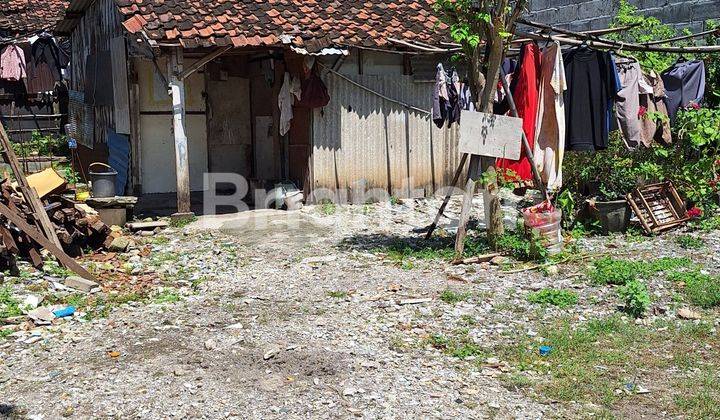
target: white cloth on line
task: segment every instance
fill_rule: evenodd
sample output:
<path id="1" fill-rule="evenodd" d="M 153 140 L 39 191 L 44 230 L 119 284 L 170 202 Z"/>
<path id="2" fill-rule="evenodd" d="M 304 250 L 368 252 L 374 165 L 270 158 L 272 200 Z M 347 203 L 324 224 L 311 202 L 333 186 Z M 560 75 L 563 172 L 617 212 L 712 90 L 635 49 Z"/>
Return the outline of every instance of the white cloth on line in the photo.
<path id="1" fill-rule="evenodd" d="M 564 63 L 559 43 L 556 42 L 544 50 L 541 67 L 540 78 L 539 102 L 536 129 L 536 135 L 533 153 L 536 167 L 540 173 L 542 180 L 546 183 L 549 190 L 558 191 L 562 185 L 562 169 L 565 147 L 565 129 L 566 125 L 565 114 L 564 93 L 567 89 L 567 84 L 564 67 Z"/>
<path id="2" fill-rule="evenodd" d="M 292 108 L 294 101 L 293 84 L 291 78 L 290 73 L 286 72 L 284 76 L 284 81 L 278 96 L 278 104 L 280 112 L 280 124 L 279 131 L 281 136 L 285 135 L 289 132 L 291 125 L 291 121 L 293 117 L 293 112 Z"/>

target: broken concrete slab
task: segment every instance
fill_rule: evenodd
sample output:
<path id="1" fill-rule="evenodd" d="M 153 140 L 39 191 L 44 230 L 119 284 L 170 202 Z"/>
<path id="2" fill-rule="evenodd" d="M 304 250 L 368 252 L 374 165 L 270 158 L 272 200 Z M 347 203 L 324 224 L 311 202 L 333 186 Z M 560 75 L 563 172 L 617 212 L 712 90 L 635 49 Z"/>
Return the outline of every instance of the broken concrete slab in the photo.
<path id="1" fill-rule="evenodd" d="M 99 284 L 93 281 L 85 279 L 81 277 L 77 276 L 68 276 L 64 281 L 64 286 L 72 288 L 84 292 L 89 293 L 94 289 L 99 288 Z"/>
<path id="2" fill-rule="evenodd" d="M 151 222 L 135 222 L 127 223 L 126 227 L 132 231 L 152 231 L 158 228 L 165 228 L 169 226 L 169 222 L 165 221 L 153 221 Z"/>

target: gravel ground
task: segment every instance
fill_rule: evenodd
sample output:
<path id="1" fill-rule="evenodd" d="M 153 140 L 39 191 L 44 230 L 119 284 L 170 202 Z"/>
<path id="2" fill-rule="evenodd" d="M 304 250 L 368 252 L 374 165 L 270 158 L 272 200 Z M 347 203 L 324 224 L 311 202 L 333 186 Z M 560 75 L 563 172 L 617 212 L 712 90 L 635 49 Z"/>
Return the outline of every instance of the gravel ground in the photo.
<path id="1" fill-rule="evenodd" d="M 477 319 L 468 335 L 479 344 L 502 342 L 510 331 L 523 331 L 531 338 L 540 324 L 561 315 L 583 320 L 616 312 L 615 294 L 581 281 L 583 265 L 567 265 L 548 276 L 533 270 L 505 275 L 499 267 L 488 265 L 454 266 L 438 261 L 422 261 L 406 270 L 372 251 L 380 244 L 421 235 L 415 231 L 431 222 L 438 200 L 421 200 L 393 206 L 387 204 L 342 208 L 307 207 L 296 213 L 263 212 L 250 226 L 241 218 L 204 219 L 182 230 L 170 229 L 152 238 L 153 257 L 134 259 L 134 272 L 155 273 L 182 296 L 179 302 L 129 302 L 116 307 L 107 317 L 84 321 L 81 316 L 34 331 L 43 339 L 27 345 L 28 331 L 0 343 L 0 412 L 20 418 L 344 418 L 517 418 L 574 417 L 576 407 L 543 403 L 505 385 L 499 377 L 503 366 L 478 369 L 471 358 L 460 362 L 425 344 L 429 336 L 457 328 L 460 319 Z M 584 250 L 647 257 L 683 253 L 719 266 L 717 234 L 710 249 L 700 256 L 673 248 L 671 236 L 634 243 L 617 237 L 582 241 Z M 528 292 L 550 286 L 577 290 L 581 302 L 571 309 L 539 309 L 525 300 Z M 448 288 L 473 294 L 473 299 L 450 306 L 437 297 Z M 452 215 L 458 214 L 458 201 L 454 201 L 443 224 L 452 233 Z M 658 302 L 670 302 L 671 292 L 653 284 Z"/>

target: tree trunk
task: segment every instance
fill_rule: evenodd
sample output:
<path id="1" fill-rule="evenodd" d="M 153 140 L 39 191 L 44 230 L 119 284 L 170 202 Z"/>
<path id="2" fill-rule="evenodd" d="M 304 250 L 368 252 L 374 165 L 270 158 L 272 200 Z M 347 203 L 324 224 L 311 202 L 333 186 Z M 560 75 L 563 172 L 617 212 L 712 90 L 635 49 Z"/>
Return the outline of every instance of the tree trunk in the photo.
<path id="1" fill-rule="evenodd" d="M 495 176 L 490 176 L 485 178 L 489 180 L 483 187 L 483 197 L 485 213 L 486 229 L 488 240 L 491 246 L 495 249 L 498 238 L 504 234 L 503 216 L 499 198 L 497 181 Z M 485 78 L 487 82 L 484 87 L 480 105 L 483 112 L 489 113 L 493 112 L 493 99 L 499 79 L 499 73 L 503 58 L 503 46 L 502 39 L 496 31 L 489 31 L 489 36 L 490 50 Z M 495 159 L 491 158 L 483 157 L 481 168 L 482 173 L 494 174 L 496 172 L 495 167 Z"/>

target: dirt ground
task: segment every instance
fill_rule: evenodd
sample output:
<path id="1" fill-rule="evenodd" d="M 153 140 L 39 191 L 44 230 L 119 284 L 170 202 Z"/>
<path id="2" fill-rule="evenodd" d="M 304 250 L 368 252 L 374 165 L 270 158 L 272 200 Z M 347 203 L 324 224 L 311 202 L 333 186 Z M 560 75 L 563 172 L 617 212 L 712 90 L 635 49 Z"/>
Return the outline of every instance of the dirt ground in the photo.
<path id="1" fill-rule="evenodd" d="M 200 221 L 183 229 L 171 229 L 147 239 L 154 254 L 133 260 L 133 273 L 151 273 L 164 280 L 152 299 L 121 302 L 104 316 L 74 318 L 39 330 L 40 340 L 27 345 L 27 335 L 0 340 L 0 412 L 11 418 L 284 418 L 576 418 L 592 414 L 597 405 L 546 398 L 506 380 L 516 369 L 494 354 L 453 357 L 433 342 L 439 334 L 452 335 L 462 324 L 469 341 L 489 350 L 515 333 L 534 341 L 541 327 L 561 317 L 581 321 L 617 314 L 617 298 L 604 288 L 580 281 L 586 268 L 581 264 L 559 266 L 558 272 L 521 271 L 495 265 L 453 266 L 446 261 L 419 260 L 408 263 L 393 260 L 381 249 L 399 241 L 416 241 L 419 229 L 430 222 L 439 202 L 421 200 L 412 203 L 341 208 L 308 207 L 297 213 L 268 213 L 250 223 L 243 217 Z M 709 248 L 697 255 L 673 247 L 671 238 L 629 242 L 623 238 L 607 238 L 583 242 L 584 249 L 646 258 L 681 253 L 718 267 L 718 234 L 708 234 Z M 576 290 L 580 303 L 569 310 L 528 304 L 526 294 L 550 286 Z M 615 414 L 625 417 L 673 417 L 678 414 L 656 408 L 630 413 L 625 409 L 643 400 L 628 399 L 616 406 Z M 473 296 L 453 303 L 439 297 L 448 290 Z M 657 302 L 671 302 L 671 291 L 657 287 Z M 451 227 L 459 203 L 454 202 L 444 224 Z M 643 383 L 657 394 L 661 392 L 650 383 Z M 706 317 L 717 322 L 716 311 Z M 674 310 L 663 316 L 674 318 Z"/>

